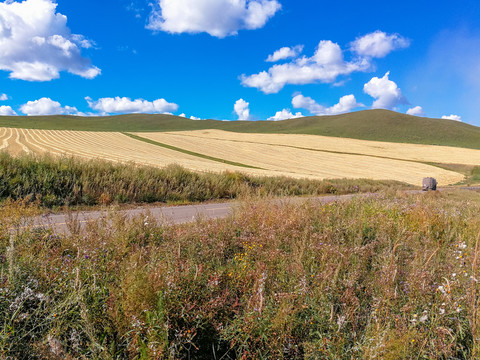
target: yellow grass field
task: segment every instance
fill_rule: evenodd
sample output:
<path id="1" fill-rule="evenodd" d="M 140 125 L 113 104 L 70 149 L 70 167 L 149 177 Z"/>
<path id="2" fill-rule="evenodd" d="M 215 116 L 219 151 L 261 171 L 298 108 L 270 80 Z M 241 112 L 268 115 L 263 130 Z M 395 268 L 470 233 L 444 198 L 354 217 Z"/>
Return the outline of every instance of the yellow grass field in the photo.
<path id="1" fill-rule="evenodd" d="M 421 163 L 402 160 L 402 156 L 395 159 L 380 158 L 375 156 L 383 156 L 383 150 L 379 150 L 375 153 L 370 149 L 369 155 L 361 155 L 341 154 L 321 151 L 295 148 L 301 146 L 302 136 L 293 135 L 238 134 L 215 130 L 162 133 L 137 133 L 137 135 L 162 143 L 197 152 L 210 156 L 214 156 L 270 170 L 281 171 L 287 169 L 294 172 L 303 174 L 307 177 L 324 178 L 361 178 L 398 180 L 413 184 L 420 184 L 423 177 L 428 176 L 435 176 L 442 185 L 457 183 L 464 178 L 461 174 Z M 329 148 L 323 149 L 321 143 L 322 139 L 330 139 L 325 137 L 318 137 L 316 149 L 321 150 L 349 152 L 350 139 L 335 139 L 343 141 L 334 150 L 332 141 Z M 310 136 L 312 145 L 317 136 Z M 364 148 L 368 148 L 368 144 L 363 144 Z M 402 144 L 391 144 L 397 147 Z M 272 143 L 267 142 L 271 139 Z"/>
<path id="2" fill-rule="evenodd" d="M 385 143 L 306 135 L 242 134 L 214 130 L 167 133 L 137 133 L 136 135 L 179 148 L 209 156 L 260 168 L 254 169 L 222 163 L 183 153 L 133 139 L 123 134 L 114 132 L 63 131 L 0 128 L 0 150 L 6 150 L 15 155 L 25 153 L 51 153 L 57 155 L 72 155 L 87 159 L 98 158 L 120 162 L 129 162 L 160 167 L 175 163 L 192 170 L 205 172 L 238 171 L 254 175 L 271 176 L 282 175 L 298 178 L 324 179 L 329 178 L 361 178 L 398 180 L 417 185 L 421 184 L 422 177 L 435 176 L 441 185 L 457 183 L 463 179 L 462 174 L 418 162 L 423 161 L 480 165 L 480 151 L 464 149 L 431 146 Z"/>
<path id="3" fill-rule="evenodd" d="M 188 169 L 205 172 L 240 171 L 255 175 L 264 176 L 281 175 L 299 178 L 306 177 L 302 174 L 289 171 L 274 171 L 244 168 L 205 159 L 164 148 L 133 139 L 120 133 L 112 132 L 59 131 L 53 130 L 36 130 L 0 128 L 0 150 L 6 150 L 15 156 L 24 153 L 50 153 L 56 155 L 72 155 L 86 159 L 102 159 L 119 162 L 133 162 L 138 164 L 162 167 L 172 164 L 178 164 Z"/>
<path id="4" fill-rule="evenodd" d="M 397 143 L 351 139 L 313 135 L 279 134 L 260 134 L 236 133 L 219 130 L 200 130 L 198 131 L 172 132 L 166 134 L 171 134 L 197 137 L 207 139 L 216 139 L 242 142 L 247 142 L 275 145 L 279 145 L 326 151 L 365 155 L 424 162 L 451 164 L 480 165 L 480 150 L 469 149 L 454 147 L 413 144 Z M 143 136 L 139 132 L 138 135 Z"/>

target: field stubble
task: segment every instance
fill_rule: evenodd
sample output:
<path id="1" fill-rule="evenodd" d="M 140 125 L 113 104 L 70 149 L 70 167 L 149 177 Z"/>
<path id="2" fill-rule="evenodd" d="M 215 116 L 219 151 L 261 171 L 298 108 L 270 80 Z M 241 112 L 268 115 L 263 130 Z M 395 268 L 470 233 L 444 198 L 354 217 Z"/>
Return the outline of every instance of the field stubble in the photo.
<path id="1" fill-rule="evenodd" d="M 0 133 L 0 142 L 5 150 L 15 155 L 32 152 L 37 153 L 51 153 L 55 155 L 71 155 L 86 159 L 102 159 L 124 163 L 133 162 L 137 164 L 162 167 L 172 164 L 177 164 L 190 170 L 206 172 L 239 171 L 252 175 L 263 176 L 287 176 L 295 178 L 302 178 L 306 176 L 286 169 L 282 171 L 277 171 L 245 168 L 208 160 L 157 146 L 133 139 L 120 133 L 112 132 L 94 132 L 82 131 L 48 130 L 12 129 L 6 128 L 4 134 Z"/>
<path id="2" fill-rule="evenodd" d="M 347 139 L 330 139 L 326 137 L 299 135 L 238 134 L 237 134 L 211 130 L 207 131 L 166 133 L 137 133 L 137 135 L 155 141 L 212 156 L 221 156 L 227 159 L 275 171 L 282 171 L 289 170 L 308 177 L 327 178 L 362 178 L 395 180 L 418 185 L 426 174 L 437 178 L 440 184 L 446 185 L 459 182 L 465 178 L 461 174 L 418 162 L 398 160 L 403 158 L 408 159 L 407 151 L 397 153 L 397 159 L 386 159 L 382 148 L 372 152 L 373 144 L 365 145 L 369 142 Z M 360 153 L 356 155 L 328 152 L 332 149 L 336 151 L 351 152 L 359 151 Z M 354 146 L 360 141 L 354 151 L 350 150 L 350 144 Z M 401 149 L 401 144 L 393 144 L 394 147 Z M 327 151 L 312 151 L 307 148 L 318 150 Z M 438 160 L 440 157 L 431 157 Z"/>
<path id="3" fill-rule="evenodd" d="M 140 136 L 166 144 L 205 155 L 260 168 L 255 169 L 233 165 L 207 159 L 158 146 L 130 138 L 120 133 L 55 130 L 35 130 L 3 128 L 0 133 L 0 146 L 15 155 L 28 152 L 41 153 L 50 152 L 57 155 L 66 154 L 88 159 L 97 158 L 120 162 L 134 162 L 140 164 L 161 167 L 174 163 L 195 171 L 237 171 L 256 176 L 288 176 L 294 178 L 324 179 L 329 178 L 366 178 L 380 180 L 395 180 L 415 184 L 421 183 L 421 179 L 427 175 L 436 177 L 441 185 L 458 183 L 464 178 L 462 174 L 415 161 L 415 145 L 393 144 L 390 151 L 387 142 L 375 151 L 376 144 L 348 139 L 333 139 L 325 137 L 299 135 L 235 134 L 217 131 L 207 131 L 184 133 L 139 133 Z M 425 156 L 425 159 L 437 160 L 449 151 L 439 147 L 442 155 Z M 410 161 L 381 158 L 386 153 L 391 155 L 396 153 L 396 158 L 403 158 Z M 454 149 L 461 154 L 471 151 L 475 156 L 469 158 L 476 159 L 476 150 Z M 359 155 L 332 153 L 341 149 L 345 152 L 359 152 Z M 449 162 L 463 159 L 462 155 L 452 155 Z M 434 153 L 431 146 L 424 154 Z M 305 147 L 323 151 L 301 149 L 297 147 Z M 216 138 L 223 135 L 225 139 Z"/>

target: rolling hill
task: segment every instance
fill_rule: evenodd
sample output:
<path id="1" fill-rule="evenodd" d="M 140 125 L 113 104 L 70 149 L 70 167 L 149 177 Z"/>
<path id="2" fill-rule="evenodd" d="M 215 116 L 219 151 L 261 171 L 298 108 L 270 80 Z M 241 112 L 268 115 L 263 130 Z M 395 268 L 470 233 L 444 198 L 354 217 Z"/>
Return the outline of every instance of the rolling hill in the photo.
<path id="1" fill-rule="evenodd" d="M 0 117 L 0 127 L 32 129 L 67 130 L 133 132 L 157 132 L 214 129 L 236 132 L 251 133 L 268 133 L 321 135 L 366 140 L 419 144 L 440 145 L 480 149 L 480 128 L 475 126 L 450 120 L 436 119 L 417 117 L 385 110 L 366 110 L 340 115 L 307 117 L 276 122 L 258 121 L 235 121 L 231 122 L 212 120 L 197 121 L 171 115 L 134 114 L 102 117 L 50 116 L 25 117 L 21 116 L 10 117 L 6 116 Z"/>

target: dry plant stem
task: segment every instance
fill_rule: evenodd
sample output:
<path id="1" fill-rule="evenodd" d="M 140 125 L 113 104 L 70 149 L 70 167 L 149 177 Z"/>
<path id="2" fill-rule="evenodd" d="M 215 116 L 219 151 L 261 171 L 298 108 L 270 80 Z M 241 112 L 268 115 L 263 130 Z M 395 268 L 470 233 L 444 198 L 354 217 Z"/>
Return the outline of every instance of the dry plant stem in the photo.
<path id="1" fill-rule="evenodd" d="M 7 251 L 8 264 L 9 268 L 9 279 L 10 283 L 14 283 L 15 281 L 15 252 L 15 236 L 12 231 L 11 233 L 10 231 L 9 243 L 9 247 Z"/>
<path id="2" fill-rule="evenodd" d="M 477 287 L 478 287 L 476 279 L 478 278 L 477 264 L 479 245 L 480 237 L 480 233 L 476 237 L 474 253 L 474 256 L 472 264 L 471 295 L 471 304 L 472 318 L 471 322 L 473 339 L 473 352 L 474 357 L 478 356 L 480 350 L 478 347 L 479 338 L 480 334 L 477 334 L 477 321 L 478 323 L 477 314 L 478 310 L 477 309 L 480 304 L 479 304 L 477 292 Z"/>

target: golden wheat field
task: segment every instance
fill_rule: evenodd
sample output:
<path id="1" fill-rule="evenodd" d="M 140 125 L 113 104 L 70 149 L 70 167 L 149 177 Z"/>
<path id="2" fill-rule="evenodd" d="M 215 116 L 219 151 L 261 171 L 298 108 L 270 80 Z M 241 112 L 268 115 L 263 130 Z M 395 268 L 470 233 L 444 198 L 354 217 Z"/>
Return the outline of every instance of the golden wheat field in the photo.
<path id="1" fill-rule="evenodd" d="M 199 131 L 171 132 L 165 134 L 181 135 L 209 139 L 227 140 L 236 142 L 257 143 L 286 146 L 325 151 L 376 156 L 387 158 L 425 162 L 451 164 L 480 165 L 480 150 L 469 149 L 454 147 L 412 144 L 371 141 L 313 135 L 281 134 L 261 134 L 235 133 L 219 130 L 197 130 Z"/>
<path id="2" fill-rule="evenodd" d="M 266 169 L 279 171 L 283 169 L 303 174 L 307 177 L 332 178 L 340 178 L 344 177 L 353 178 L 388 179 L 403 181 L 412 184 L 420 184 L 422 178 L 428 174 L 437 178 L 441 184 L 453 184 L 464 179 L 461 174 L 421 163 L 412 161 L 406 161 L 399 157 L 395 159 L 380 158 L 383 154 L 383 150 L 378 150 L 376 154 L 369 153 L 365 155 L 332 153 L 332 146 L 322 149 L 322 140 L 327 137 L 318 137 L 316 150 L 300 148 L 302 136 L 296 135 L 286 135 L 240 134 L 214 130 L 204 131 L 175 132 L 167 133 L 138 133 L 137 135 L 169 145 L 211 156 L 221 157 L 233 161 Z M 336 151 L 348 152 L 350 139 L 337 139 L 343 141 L 338 146 Z M 274 139 L 278 136 L 277 143 L 269 143 L 263 139 Z M 391 144 L 398 147 L 403 144 Z M 303 147 L 309 147 L 305 142 Z M 369 144 L 364 144 L 365 149 Z M 313 143 L 315 139 L 309 139 Z"/>
<path id="3" fill-rule="evenodd" d="M 306 177 L 301 174 L 289 171 L 274 171 L 258 169 L 252 169 L 235 166 L 205 159 L 157 146 L 133 139 L 120 133 L 110 132 L 69 131 L 55 130 L 39 130 L 0 128 L 0 151 L 5 150 L 14 155 L 25 153 L 50 153 L 54 155 L 71 155 L 86 159 L 96 159 L 96 158 L 125 163 L 132 162 L 139 164 L 159 167 L 163 167 L 172 164 L 178 164 L 188 169 L 201 172 L 242 171 L 254 175 L 264 176 L 281 175 L 299 178 Z"/>
<path id="4" fill-rule="evenodd" d="M 160 133 L 136 133 L 136 135 L 168 145 L 209 156 L 258 168 L 255 169 L 227 164 L 172 150 L 131 138 L 123 134 L 114 132 L 105 132 L 38 130 L 0 128 L 0 151 L 5 150 L 15 155 L 26 153 L 51 153 L 55 155 L 72 155 L 87 159 L 98 158 L 119 162 L 129 162 L 160 167 L 175 163 L 191 170 L 219 172 L 224 171 L 239 171 L 250 174 L 268 176 L 282 175 L 298 178 L 324 179 L 329 178 L 363 178 L 389 180 L 396 180 L 418 185 L 424 176 L 434 176 L 443 185 L 457 183 L 463 179 L 463 175 L 419 162 L 420 161 L 467 164 L 480 164 L 480 151 L 444 147 L 386 143 L 306 135 L 240 134 L 216 130 Z"/>

